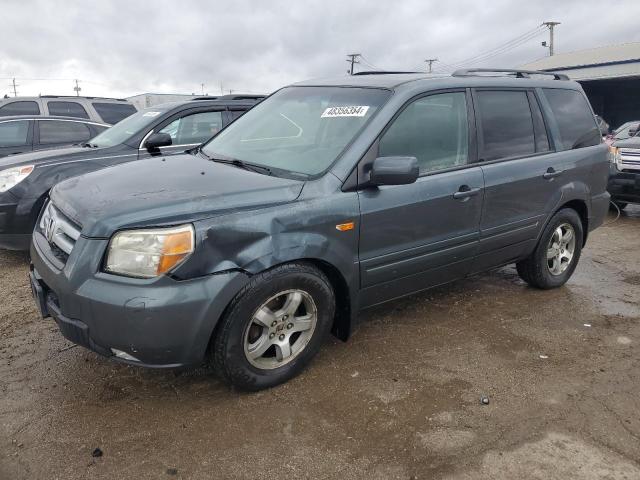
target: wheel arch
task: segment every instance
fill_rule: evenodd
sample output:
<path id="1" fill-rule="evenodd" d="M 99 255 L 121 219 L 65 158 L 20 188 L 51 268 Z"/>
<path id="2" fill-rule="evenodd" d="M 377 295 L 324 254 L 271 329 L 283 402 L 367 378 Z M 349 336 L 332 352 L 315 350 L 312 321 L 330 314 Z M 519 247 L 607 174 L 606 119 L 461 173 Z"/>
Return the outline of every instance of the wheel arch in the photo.
<path id="1" fill-rule="evenodd" d="M 581 220 L 582 225 L 583 229 L 583 239 L 582 246 L 584 247 L 586 244 L 589 228 L 589 212 L 587 204 L 584 200 L 580 199 L 574 199 L 567 201 L 561 205 L 553 212 L 548 221 L 550 221 L 557 212 L 565 208 L 570 208 L 577 212 Z"/>

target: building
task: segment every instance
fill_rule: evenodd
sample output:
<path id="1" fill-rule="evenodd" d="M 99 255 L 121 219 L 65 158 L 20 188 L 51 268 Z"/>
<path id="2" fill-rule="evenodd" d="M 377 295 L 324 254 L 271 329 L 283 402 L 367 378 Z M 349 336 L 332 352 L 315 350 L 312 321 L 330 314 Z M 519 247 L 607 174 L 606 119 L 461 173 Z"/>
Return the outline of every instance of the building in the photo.
<path id="1" fill-rule="evenodd" d="M 201 97 L 201 95 L 171 94 L 155 93 L 145 93 L 129 97 L 126 99 L 138 108 L 138 110 L 154 106 L 160 104 L 172 102 L 188 101 L 197 98 Z"/>
<path id="2" fill-rule="evenodd" d="M 563 53 L 541 59 L 523 66 L 524 69 L 549 71 L 566 74 L 572 79 L 581 83 L 596 113 L 606 120 L 614 129 L 625 122 L 633 120 L 640 120 L 640 42 L 587 49 L 568 53 Z"/>

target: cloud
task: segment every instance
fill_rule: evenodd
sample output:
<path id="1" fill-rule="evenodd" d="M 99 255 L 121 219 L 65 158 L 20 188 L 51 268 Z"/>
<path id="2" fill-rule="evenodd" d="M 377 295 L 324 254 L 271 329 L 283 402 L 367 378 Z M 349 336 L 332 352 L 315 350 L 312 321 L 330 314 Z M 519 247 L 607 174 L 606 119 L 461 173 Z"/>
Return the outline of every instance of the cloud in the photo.
<path id="1" fill-rule="evenodd" d="M 79 78 L 84 95 L 124 96 L 148 91 L 163 92 L 200 93 L 202 83 L 210 94 L 220 93 L 220 89 L 250 92 L 268 92 L 288 83 L 312 77 L 346 74 L 345 53 L 361 52 L 367 61 L 380 68 L 405 70 L 423 67 L 425 58 L 439 58 L 435 69 L 448 70 L 447 65 L 480 54 L 536 28 L 545 20 L 561 21 L 556 37 L 557 52 L 640 40 L 640 31 L 635 24 L 640 8 L 640 3 L 633 0 L 617 2 L 613 9 L 599 1 L 579 0 L 524 2 L 432 1 L 410 0 L 391 2 L 318 0 L 300 1 L 154 1 L 63 2 L 5 0 L 2 5 L 4 22 L 0 35 L 0 94 L 10 93 L 10 77 L 17 77 L 20 94 L 73 94 L 73 79 Z M 546 55 L 540 43 L 547 35 L 541 31 L 540 35 L 487 61 L 488 65 L 506 67 L 522 64 Z"/>

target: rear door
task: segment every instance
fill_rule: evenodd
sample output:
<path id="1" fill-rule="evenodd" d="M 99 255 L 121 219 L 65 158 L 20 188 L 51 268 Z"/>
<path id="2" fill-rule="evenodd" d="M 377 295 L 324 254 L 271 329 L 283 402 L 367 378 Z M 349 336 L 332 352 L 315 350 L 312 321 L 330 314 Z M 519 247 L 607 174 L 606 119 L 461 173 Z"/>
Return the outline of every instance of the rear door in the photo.
<path id="1" fill-rule="evenodd" d="M 474 156 L 474 135 L 473 116 L 470 109 L 470 93 L 463 90 L 431 94 L 414 100 L 404 108 L 380 137 L 374 156 L 415 156 L 420 166 L 420 176 L 414 184 L 368 188 L 359 192 L 361 212 L 360 231 L 361 306 L 367 306 L 462 277 L 467 274 L 477 250 L 483 193 L 482 169 L 472 163 Z"/>
<path id="2" fill-rule="evenodd" d="M 479 255 L 474 265 L 474 271 L 480 271 L 515 260 L 531 249 L 549 211 L 558 201 L 561 194 L 558 177 L 562 175 L 564 169 L 562 156 L 553 151 L 550 141 L 551 136 L 542 115 L 538 96 L 534 90 L 522 89 L 475 89 L 473 94 L 478 128 L 478 155 L 485 182 L 485 198 L 480 233 Z"/>
<path id="3" fill-rule="evenodd" d="M 16 120 L 2 121 L 0 116 L 0 157 L 28 152 L 32 150 L 33 120 Z"/>
<path id="4" fill-rule="evenodd" d="M 153 133 L 166 133 L 170 135 L 172 139 L 172 145 L 160 148 L 161 154 L 166 154 L 179 153 L 199 145 L 208 140 L 223 128 L 223 119 L 224 107 L 217 107 L 206 110 L 187 110 L 174 115 L 148 133 L 145 139 Z M 143 158 L 158 154 L 154 152 L 149 152 L 144 146 L 144 139 L 139 152 L 139 158 Z"/>

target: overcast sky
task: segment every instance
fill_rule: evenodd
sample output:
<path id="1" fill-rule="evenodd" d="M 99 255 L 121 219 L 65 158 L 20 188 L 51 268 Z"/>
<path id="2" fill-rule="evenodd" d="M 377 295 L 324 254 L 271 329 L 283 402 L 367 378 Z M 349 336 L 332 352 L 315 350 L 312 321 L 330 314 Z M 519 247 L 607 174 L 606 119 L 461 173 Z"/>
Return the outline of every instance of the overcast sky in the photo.
<path id="1" fill-rule="evenodd" d="M 146 92 L 177 93 L 201 93 L 220 94 L 220 89 L 249 92 L 268 92 L 289 83 L 308 78 L 346 74 L 346 53 L 361 53 L 375 68 L 408 70 L 423 68 L 425 58 L 439 58 L 433 68 L 442 71 L 459 62 L 484 53 L 536 29 L 544 20 L 563 22 L 556 29 L 556 53 L 606 45 L 640 41 L 640 0 L 621 0 L 611 3 L 602 0 L 472 1 L 445 0 L 365 1 L 357 0 L 287 1 L 283 0 L 251 1 L 141 1 L 1 0 L 2 24 L 0 31 L 0 96 L 12 93 L 11 78 L 16 76 L 19 95 L 73 94 L 73 79 L 79 78 L 83 95 L 126 96 Z M 511 43 L 484 62 L 465 62 L 464 66 L 514 67 L 544 56 L 547 52 L 539 43 L 549 37 L 541 28 L 540 35 L 524 40 L 518 47 Z"/>

